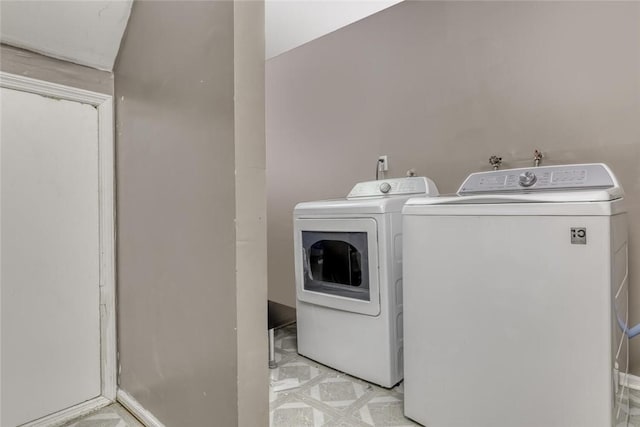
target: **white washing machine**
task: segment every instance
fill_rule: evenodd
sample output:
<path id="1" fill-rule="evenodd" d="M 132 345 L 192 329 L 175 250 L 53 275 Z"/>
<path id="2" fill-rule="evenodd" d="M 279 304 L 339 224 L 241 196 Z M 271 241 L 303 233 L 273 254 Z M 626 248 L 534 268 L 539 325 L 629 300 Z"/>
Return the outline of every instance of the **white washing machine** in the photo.
<path id="1" fill-rule="evenodd" d="M 298 351 L 301 355 L 354 376 L 385 387 L 391 387 L 402 380 L 403 365 L 402 294 L 402 206 L 412 195 L 438 195 L 437 186 L 429 179 L 422 176 L 365 182 L 355 185 L 346 199 L 299 203 L 294 209 L 294 237 L 297 310 Z"/>
<path id="2" fill-rule="evenodd" d="M 455 196 L 436 198 L 413 198 L 404 207 L 405 415 L 429 427 L 598 427 L 627 425 L 628 401 L 618 375 L 627 371 L 628 354 L 627 321 L 627 220 L 620 186 L 608 167 L 602 164 L 582 164 L 474 173 L 467 178 Z"/>

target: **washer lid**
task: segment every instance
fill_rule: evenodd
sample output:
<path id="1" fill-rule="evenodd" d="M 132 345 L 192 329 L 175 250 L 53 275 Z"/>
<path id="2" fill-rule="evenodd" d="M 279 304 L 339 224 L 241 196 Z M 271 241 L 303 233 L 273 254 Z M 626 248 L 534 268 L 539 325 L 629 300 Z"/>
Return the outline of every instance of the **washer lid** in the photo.
<path id="1" fill-rule="evenodd" d="M 579 191 L 589 190 L 591 195 L 575 196 L 571 197 L 581 197 L 581 201 L 611 200 L 622 196 L 622 191 L 615 177 L 609 168 L 603 164 L 577 164 L 573 165 L 559 165 L 529 168 L 512 169 L 473 173 L 464 181 L 456 194 L 463 196 L 482 194 L 512 194 L 529 195 L 541 193 Z M 560 201 L 552 196 L 549 201 Z M 603 193 L 593 190 L 605 190 Z"/>
<path id="2" fill-rule="evenodd" d="M 572 214 L 595 215 L 608 215 L 625 211 L 622 203 L 623 191 L 610 169 L 605 164 L 581 164 L 577 165 L 563 165 L 474 173 L 467 178 L 455 195 L 427 198 L 415 197 L 406 202 L 403 214 L 462 214 L 469 215 L 500 214 L 516 214 L 520 215 L 533 214 L 565 215 Z"/>
<path id="3" fill-rule="evenodd" d="M 413 205 L 440 205 L 444 204 L 451 205 L 476 204 L 541 203 L 595 202 L 610 201 L 621 199 L 623 195 L 622 189 L 618 187 L 617 189 L 593 190 L 553 191 L 512 194 L 504 193 L 479 194 L 459 195 L 450 195 L 433 198 L 426 198 L 415 197 L 406 202 L 406 206 Z"/>

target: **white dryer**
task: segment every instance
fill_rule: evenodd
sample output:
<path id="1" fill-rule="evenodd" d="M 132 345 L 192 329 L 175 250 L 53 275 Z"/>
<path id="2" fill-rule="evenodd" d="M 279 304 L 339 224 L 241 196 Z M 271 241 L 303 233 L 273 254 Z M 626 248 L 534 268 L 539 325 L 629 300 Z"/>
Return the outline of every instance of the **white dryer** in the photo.
<path id="1" fill-rule="evenodd" d="M 346 199 L 299 203 L 294 210 L 295 273 L 297 305 L 298 352 L 302 355 L 346 373 L 385 387 L 391 387 L 402 380 L 403 365 L 402 278 L 402 205 L 413 195 L 438 195 L 437 186 L 429 179 L 422 176 L 365 182 L 355 185 Z"/>
<path id="2" fill-rule="evenodd" d="M 405 343 L 405 415 L 429 427 L 586 427 L 627 426 L 628 401 L 618 375 L 627 371 L 628 356 L 627 319 L 627 220 L 622 191 L 610 169 L 602 164 L 582 164 L 474 173 L 461 185 L 457 196 L 411 199 L 404 207 Z"/>

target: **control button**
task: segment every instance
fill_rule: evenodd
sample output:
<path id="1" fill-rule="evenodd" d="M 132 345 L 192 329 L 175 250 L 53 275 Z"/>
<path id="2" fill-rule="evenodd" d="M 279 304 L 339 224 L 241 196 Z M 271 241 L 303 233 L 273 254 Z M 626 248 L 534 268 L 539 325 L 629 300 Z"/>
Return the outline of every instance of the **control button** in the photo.
<path id="1" fill-rule="evenodd" d="M 536 174 L 530 171 L 527 171 L 519 175 L 519 184 L 523 187 L 529 187 L 533 185 L 536 181 L 537 179 Z"/>
<path id="2" fill-rule="evenodd" d="M 379 188 L 381 192 L 386 194 L 387 193 L 391 190 L 391 186 L 389 183 L 385 182 L 381 184 Z"/>

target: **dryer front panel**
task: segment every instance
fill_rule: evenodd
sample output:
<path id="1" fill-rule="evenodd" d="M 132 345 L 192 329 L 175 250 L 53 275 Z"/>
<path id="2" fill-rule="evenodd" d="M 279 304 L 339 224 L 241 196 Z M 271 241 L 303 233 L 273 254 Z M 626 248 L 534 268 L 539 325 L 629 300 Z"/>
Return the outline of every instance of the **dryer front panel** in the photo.
<path id="1" fill-rule="evenodd" d="M 376 316 L 380 313 L 378 274 L 377 224 L 374 218 L 315 219 L 295 219 L 295 254 L 297 298 L 301 301 L 347 311 Z"/>

